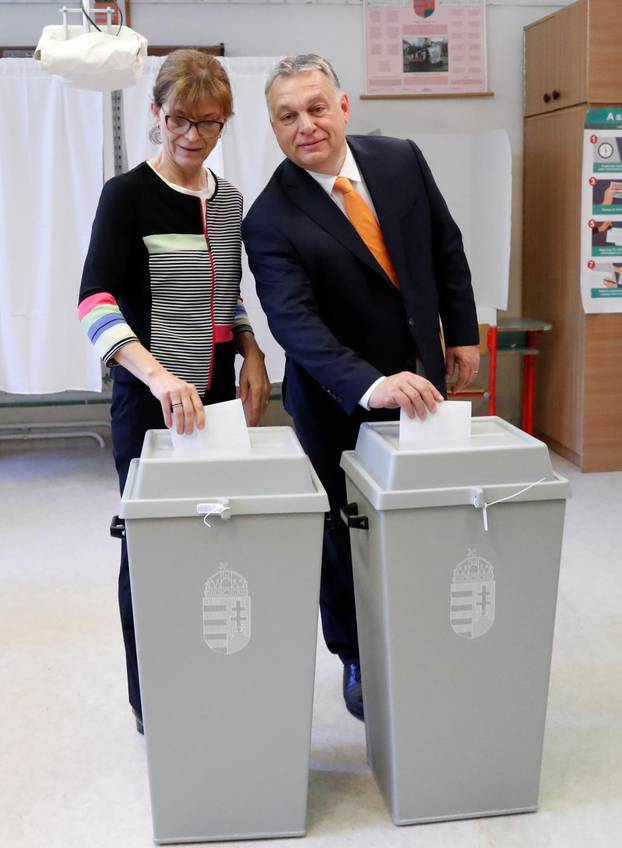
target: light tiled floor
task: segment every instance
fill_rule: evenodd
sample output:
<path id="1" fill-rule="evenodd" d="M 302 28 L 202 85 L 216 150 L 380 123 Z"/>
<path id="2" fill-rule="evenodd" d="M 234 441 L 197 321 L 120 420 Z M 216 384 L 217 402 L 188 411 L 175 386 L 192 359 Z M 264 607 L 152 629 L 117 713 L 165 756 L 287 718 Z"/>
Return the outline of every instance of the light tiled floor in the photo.
<path id="1" fill-rule="evenodd" d="M 135 731 L 126 704 L 123 658 L 115 598 L 118 543 L 108 537 L 107 524 L 117 505 L 116 483 L 109 452 L 95 447 L 52 448 L 0 452 L 0 847 L 14 848 L 147 848 L 152 842 L 144 741 Z M 394 827 L 367 767 L 363 725 L 351 718 L 341 705 L 339 665 L 319 641 L 307 835 L 304 843 L 312 848 L 330 846 L 444 848 L 615 848 L 622 843 L 622 570 L 620 504 L 622 497 L 622 473 L 583 475 L 563 460 L 555 459 L 556 469 L 570 478 L 574 497 L 568 502 L 539 813 L 400 828 Z M 282 840 L 261 843 L 283 846 Z"/>

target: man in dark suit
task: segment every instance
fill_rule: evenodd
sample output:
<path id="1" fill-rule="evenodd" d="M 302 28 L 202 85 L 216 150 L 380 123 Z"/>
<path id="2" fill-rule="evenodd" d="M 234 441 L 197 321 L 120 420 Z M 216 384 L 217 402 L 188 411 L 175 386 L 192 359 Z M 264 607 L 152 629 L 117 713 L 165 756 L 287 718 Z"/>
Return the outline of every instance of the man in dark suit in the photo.
<path id="1" fill-rule="evenodd" d="M 266 93 L 272 126 L 286 159 L 278 168 L 243 222 L 243 237 L 259 295 L 273 335 L 287 353 L 282 397 L 301 441 L 328 493 L 332 515 L 325 528 L 320 602 L 325 643 L 344 662 L 343 694 L 349 711 L 362 720 L 363 709 L 348 529 L 340 518 L 340 507 L 346 503 L 345 482 L 339 463 L 342 451 L 354 448 L 361 421 L 394 418 L 401 406 L 411 417 L 433 412 L 445 393 L 445 379 L 458 371 L 458 388 L 467 384 L 478 370 L 478 327 L 469 271 L 461 237 L 420 151 L 411 141 L 380 137 L 345 136 L 351 107 L 330 64 L 319 56 L 307 55 L 282 59 L 267 82 Z M 445 355 L 439 331 L 439 318 L 443 328 Z"/>

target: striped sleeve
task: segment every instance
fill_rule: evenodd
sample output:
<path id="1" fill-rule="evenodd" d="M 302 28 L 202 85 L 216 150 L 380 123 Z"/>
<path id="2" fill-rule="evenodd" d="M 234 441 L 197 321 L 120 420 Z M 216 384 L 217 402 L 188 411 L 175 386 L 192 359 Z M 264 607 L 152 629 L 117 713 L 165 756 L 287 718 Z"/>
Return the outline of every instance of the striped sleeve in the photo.
<path id="1" fill-rule="evenodd" d="M 98 292 L 87 297 L 78 304 L 78 316 L 90 339 L 105 365 L 109 365 L 115 354 L 121 347 L 129 342 L 138 341 L 137 337 L 126 322 L 116 301 L 112 294 L 105 292 Z"/>
<path id="2" fill-rule="evenodd" d="M 238 297 L 235 310 L 233 325 L 233 331 L 235 335 L 242 332 L 253 332 L 252 327 L 241 297 Z"/>

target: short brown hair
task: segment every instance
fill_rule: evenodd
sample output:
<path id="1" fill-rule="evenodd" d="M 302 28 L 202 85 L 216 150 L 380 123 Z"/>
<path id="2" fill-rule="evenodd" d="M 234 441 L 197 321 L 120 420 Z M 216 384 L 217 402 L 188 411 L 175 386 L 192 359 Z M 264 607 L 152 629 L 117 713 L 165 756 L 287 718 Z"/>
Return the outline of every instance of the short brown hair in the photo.
<path id="1" fill-rule="evenodd" d="M 225 70 L 216 57 L 195 49 L 179 49 L 170 53 L 160 68 L 153 90 L 153 100 L 160 109 L 165 101 L 180 101 L 191 107 L 195 105 L 206 96 L 213 97 L 219 105 L 226 121 L 233 113 L 233 99 L 229 79 Z"/>

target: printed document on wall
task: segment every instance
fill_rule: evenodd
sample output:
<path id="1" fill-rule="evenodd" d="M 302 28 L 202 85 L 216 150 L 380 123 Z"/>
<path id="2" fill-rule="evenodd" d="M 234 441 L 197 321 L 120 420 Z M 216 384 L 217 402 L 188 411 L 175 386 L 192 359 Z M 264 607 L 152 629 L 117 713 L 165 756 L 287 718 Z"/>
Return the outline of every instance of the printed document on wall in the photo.
<path id="1" fill-rule="evenodd" d="M 469 93 L 487 91 L 486 34 L 486 11 L 485 0 L 366 0 L 367 68 L 367 94 L 418 94 Z"/>
<path id="2" fill-rule="evenodd" d="M 585 313 L 622 312 L 622 109 L 618 107 L 602 107 L 587 111 L 584 130 L 581 213 L 582 230 L 581 243 L 581 289 L 583 306 Z"/>

